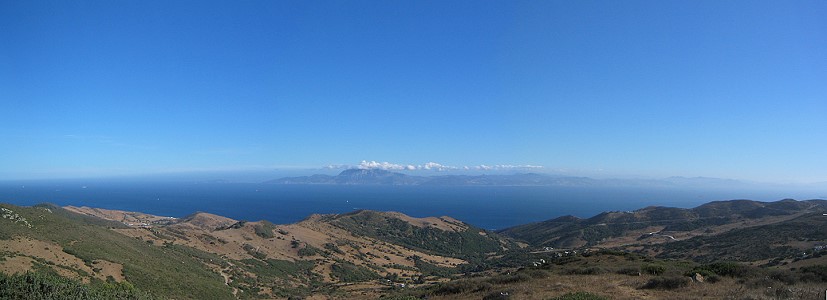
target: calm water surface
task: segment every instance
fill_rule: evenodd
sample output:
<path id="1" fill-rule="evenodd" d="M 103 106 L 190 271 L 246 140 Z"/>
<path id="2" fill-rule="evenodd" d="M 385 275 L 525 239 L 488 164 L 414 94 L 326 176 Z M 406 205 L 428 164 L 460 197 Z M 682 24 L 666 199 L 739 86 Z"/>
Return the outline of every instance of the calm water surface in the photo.
<path id="1" fill-rule="evenodd" d="M 773 201 L 788 197 L 804 199 L 808 196 L 766 191 L 738 191 L 616 187 L 608 188 L 578 187 L 501 187 L 467 186 L 457 187 L 393 186 L 278 185 L 247 183 L 192 183 L 45 181 L 0 183 L 0 201 L 20 205 L 30 205 L 47 202 L 63 206 L 71 205 L 144 212 L 157 215 L 182 217 L 197 211 L 203 211 L 241 220 L 268 220 L 275 223 L 289 223 L 298 221 L 314 213 L 341 213 L 359 209 L 395 211 L 418 217 L 447 215 L 486 229 L 496 229 L 568 215 L 587 218 L 603 211 L 632 210 L 652 205 L 683 207 L 693 207 L 713 200 L 746 199 Z"/>

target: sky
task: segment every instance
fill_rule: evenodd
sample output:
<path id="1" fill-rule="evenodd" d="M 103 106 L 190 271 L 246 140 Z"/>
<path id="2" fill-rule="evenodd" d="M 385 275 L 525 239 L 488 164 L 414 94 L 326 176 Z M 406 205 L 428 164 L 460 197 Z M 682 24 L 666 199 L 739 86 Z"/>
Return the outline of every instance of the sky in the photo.
<path id="1" fill-rule="evenodd" d="M 433 163 L 457 168 L 487 166 L 528 166 L 546 173 L 597 176 L 704 176 L 780 182 L 827 182 L 827 14 L 827 1 L 210 1 L 0 1 L 0 179 L 55 178 L 208 171 L 315 169 L 371 163 L 418 167 Z"/>

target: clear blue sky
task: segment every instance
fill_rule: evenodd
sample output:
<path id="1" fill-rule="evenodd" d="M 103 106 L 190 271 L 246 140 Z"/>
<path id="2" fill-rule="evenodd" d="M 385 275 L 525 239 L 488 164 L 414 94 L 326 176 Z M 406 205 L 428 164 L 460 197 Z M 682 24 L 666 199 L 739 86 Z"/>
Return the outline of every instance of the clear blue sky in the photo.
<path id="1" fill-rule="evenodd" d="M 315 168 L 330 164 L 357 164 L 363 160 L 407 164 L 434 162 L 455 166 L 489 164 L 542 165 L 548 173 L 654 176 L 704 176 L 776 181 L 825 181 L 827 172 L 827 1 L 150 1 L 1 1 L 0 6 L 0 175 L 1 179 L 99 176 L 201 170 Z"/>

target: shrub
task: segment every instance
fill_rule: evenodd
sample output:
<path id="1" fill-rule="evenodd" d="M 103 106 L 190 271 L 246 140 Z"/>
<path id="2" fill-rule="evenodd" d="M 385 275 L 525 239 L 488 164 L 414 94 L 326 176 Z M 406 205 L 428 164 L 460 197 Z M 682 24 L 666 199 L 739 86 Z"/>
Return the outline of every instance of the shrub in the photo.
<path id="1" fill-rule="evenodd" d="M 414 261 L 416 268 L 418 268 L 421 273 L 427 276 L 447 277 L 455 273 L 457 271 L 453 268 L 445 267 L 438 266 L 427 262 L 423 260 L 418 257 L 414 257 Z"/>
<path id="2" fill-rule="evenodd" d="M 657 265 L 651 264 L 643 267 L 642 270 L 645 273 L 652 275 L 662 275 L 665 271 L 665 267 L 661 265 Z"/>
<path id="3" fill-rule="evenodd" d="M 550 300 L 608 300 L 607 298 L 597 295 L 591 293 L 583 292 L 575 292 L 573 293 L 568 293 L 563 295 L 559 297 L 553 298 Z"/>
<path id="4" fill-rule="evenodd" d="M 302 257 L 307 256 L 313 256 L 319 253 L 320 249 L 308 244 L 306 244 L 305 247 L 298 250 L 298 255 Z"/>
<path id="5" fill-rule="evenodd" d="M 616 271 L 617 274 L 633 276 L 637 276 L 641 275 L 641 270 L 638 268 L 622 268 Z"/>
<path id="6" fill-rule="evenodd" d="M 432 294 L 439 295 L 449 295 L 458 294 L 466 292 L 474 292 L 486 290 L 490 289 L 492 286 L 491 284 L 479 281 L 471 280 L 461 280 L 438 284 L 434 290 Z"/>
<path id="7" fill-rule="evenodd" d="M 249 244 L 244 244 L 242 248 L 250 255 L 258 259 L 265 260 L 267 257 L 265 253 L 259 252 L 257 248 Z"/>
<path id="8" fill-rule="evenodd" d="M 827 266 L 821 265 L 815 265 L 813 266 L 802 267 L 799 271 L 802 273 L 802 280 L 813 282 L 827 282 Z"/>
<path id="9" fill-rule="evenodd" d="M 505 274 L 496 276 L 489 279 L 488 282 L 495 284 L 506 284 L 527 281 L 532 278 L 527 274 L 521 273 L 515 274 Z"/>
<path id="10" fill-rule="evenodd" d="M 82 299 L 155 299 L 150 295 L 137 289 L 129 282 L 107 283 L 101 283 L 90 285 L 86 285 L 74 280 L 54 275 L 33 273 L 7 275 L 0 273 L 0 299 L 55 299 L 60 300 L 65 299 L 69 300 Z"/>
<path id="11" fill-rule="evenodd" d="M 421 298 L 415 296 L 407 295 L 398 295 L 400 296 L 395 296 L 381 297 L 378 299 L 385 300 L 420 300 Z"/>
<path id="12" fill-rule="evenodd" d="M 371 270 L 362 266 L 358 266 L 351 263 L 345 262 L 339 262 L 331 266 L 331 274 L 343 282 L 354 282 L 367 281 L 380 278 L 378 274 Z"/>
<path id="13" fill-rule="evenodd" d="M 589 267 L 587 268 L 576 268 L 567 270 L 566 273 L 572 275 L 596 275 L 604 273 L 604 270 L 598 267 Z"/>
<path id="14" fill-rule="evenodd" d="M 324 248 L 328 250 L 339 254 L 343 254 L 344 252 L 340 250 L 338 246 L 336 244 L 332 243 L 325 243 L 323 246 Z"/>
<path id="15" fill-rule="evenodd" d="M 659 289 L 668 290 L 675 289 L 687 286 L 689 282 L 689 279 L 684 277 L 657 277 L 648 281 L 642 288 L 645 289 Z"/>
<path id="16" fill-rule="evenodd" d="M 735 277 L 745 277 L 750 273 L 748 267 L 734 262 L 720 262 L 706 265 L 699 268 L 701 270 L 708 270 L 718 275 L 724 276 Z"/>
<path id="17" fill-rule="evenodd" d="M 261 221 L 260 223 L 255 225 L 254 228 L 255 234 L 263 238 L 272 238 L 275 236 L 273 232 L 274 228 L 275 230 L 275 225 L 267 221 Z"/>
<path id="18" fill-rule="evenodd" d="M 772 271 L 769 275 L 770 278 L 777 281 L 781 282 L 787 285 L 792 285 L 799 281 L 796 275 L 789 271 L 777 270 L 776 271 Z"/>
<path id="19" fill-rule="evenodd" d="M 520 272 L 521 273 L 525 274 L 533 278 L 544 278 L 548 277 L 548 272 L 545 271 L 540 269 L 526 269 Z"/>
<path id="20" fill-rule="evenodd" d="M 491 293 L 490 293 L 482 298 L 484 300 L 505 300 L 510 299 L 512 291 L 496 291 Z"/>

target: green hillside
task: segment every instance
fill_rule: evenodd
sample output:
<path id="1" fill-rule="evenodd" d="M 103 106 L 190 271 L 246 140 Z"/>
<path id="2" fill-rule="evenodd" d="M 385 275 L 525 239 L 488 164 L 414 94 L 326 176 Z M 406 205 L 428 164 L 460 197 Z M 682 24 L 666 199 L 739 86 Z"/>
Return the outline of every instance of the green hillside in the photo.
<path id="1" fill-rule="evenodd" d="M 233 299 L 230 288 L 223 284 L 223 280 L 218 274 L 213 272 L 198 260 L 179 247 L 152 246 L 140 240 L 128 237 L 108 229 L 124 226 L 118 223 L 72 213 L 53 205 L 40 205 L 33 207 L 21 207 L 5 204 L 0 204 L 8 218 L 0 218 L 0 239 L 10 239 L 18 236 L 56 243 L 63 247 L 64 251 L 81 259 L 90 267 L 93 260 L 101 259 L 123 265 L 123 274 L 126 280 L 138 288 L 152 294 L 166 298 L 189 299 Z M 80 270 L 72 270 L 81 275 L 89 275 Z"/>
<path id="2" fill-rule="evenodd" d="M 807 252 L 812 253 L 812 245 L 817 244 L 823 244 L 827 239 L 827 216 L 823 216 L 822 213 L 812 213 L 791 220 L 773 224 L 737 229 L 718 235 L 702 236 L 680 241 L 653 246 L 651 247 L 660 253 L 659 258 L 675 258 L 690 259 L 701 262 L 724 261 L 741 261 L 746 262 L 773 259 L 794 259 L 800 257 L 805 257 Z"/>
<path id="3" fill-rule="evenodd" d="M 127 282 L 115 283 L 97 283 L 89 285 L 83 284 L 77 281 L 50 274 L 30 273 L 11 275 L 0 273 L 0 299 L 38 299 L 61 300 L 101 300 L 118 299 L 149 300 L 157 298 L 139 290 Z"/>
<path id="4" fill-rule="evenodd" d="M 474 261 L 484 259 L 486 253 L 492 253 L 500 252 L 505 242 L 492 233 L 487 233 L 483 230 L 463 223 L 457 224 L 467 229 L 460 231 L 449 231 L 436 228 L 415 226 L 402 220 L 374 211 L 358 211 L 333 217 L 330 223 L 350 232 L 355 235 L 360 235 L 378 239 L 428 253 L 461 258 Z"/>
<path id="5" fill-rule="evenodd" d="M 501 234 L 525 241 L 534 246 L 547 246 L 572 248 L 596 245 L 605 239 L 623 236 L 634 230 L 639 230 L 652 226 L 663 226 L 663 231 L 689 231 L 706 227 L 737 223 L 746 220 L 754 220 L 773 217 L 788 216 L 805 212 L 820 211 L 827 208 L 824 200 L 797 201 L 789 199 L 773 202 L 765 202 L 746 200 L 715 201 L 690 209 L 666 207 L 650 207 L 628 212 L 605 212 L 587 219 L 567 216 L 540 222 L 516 226 L 499 231 Z"/>

